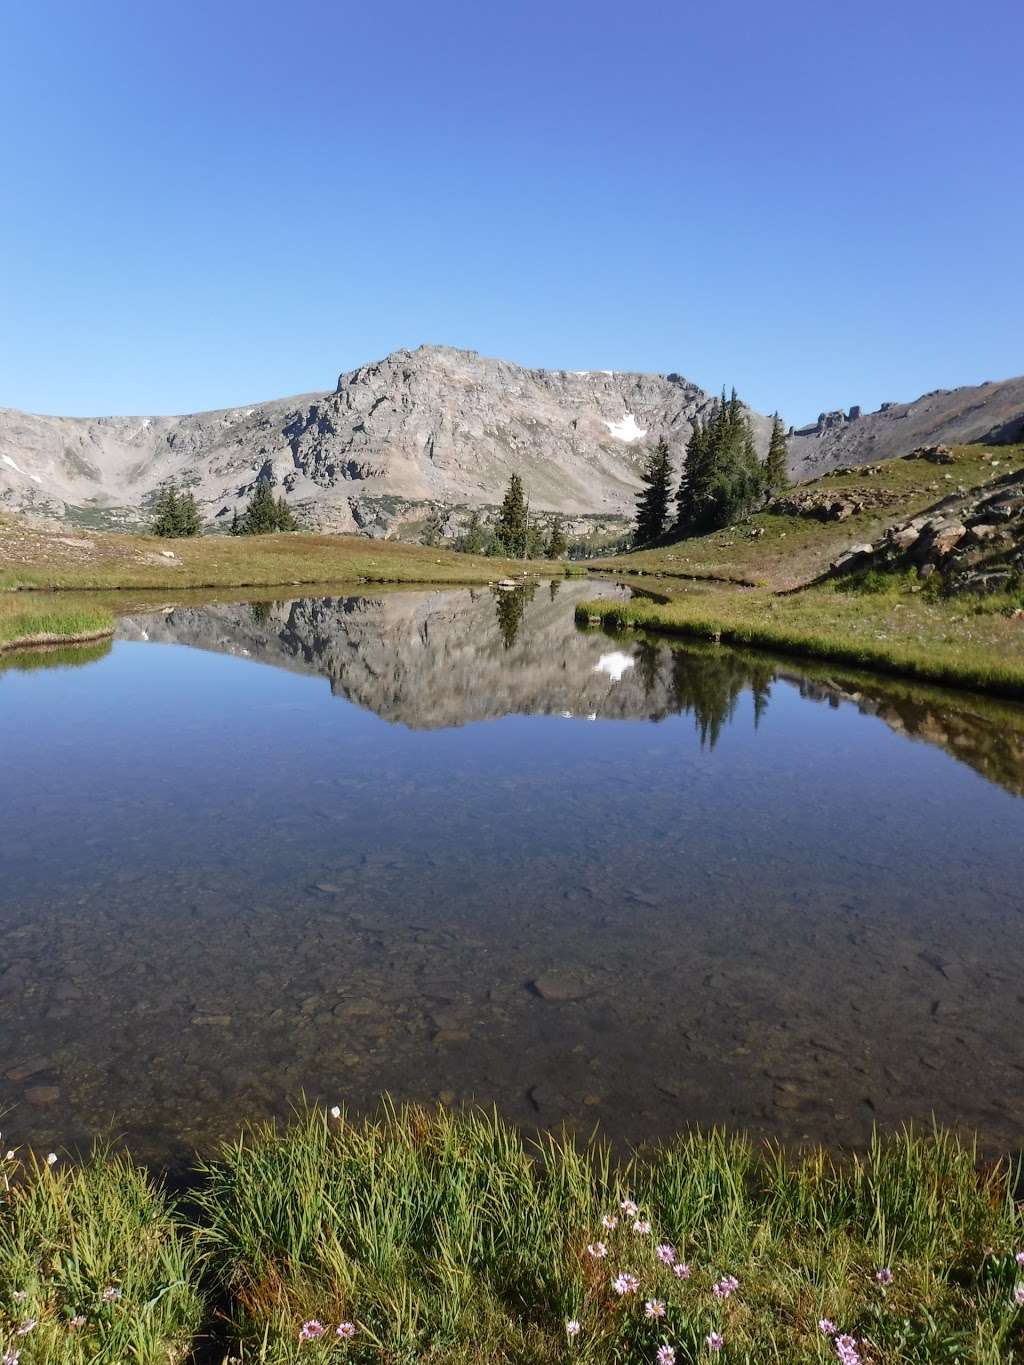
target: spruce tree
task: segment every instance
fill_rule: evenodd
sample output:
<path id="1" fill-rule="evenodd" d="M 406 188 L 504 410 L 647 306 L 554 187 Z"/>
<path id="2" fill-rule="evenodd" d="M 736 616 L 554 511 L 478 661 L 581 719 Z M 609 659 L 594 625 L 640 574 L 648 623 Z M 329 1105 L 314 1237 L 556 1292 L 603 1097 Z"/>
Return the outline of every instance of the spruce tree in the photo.
<path id="1" fill-rule="evenodd" d="M 484 552 L 487 542 L 487 533 L 483 525 L 479 511 L 474 509 L 465 528 L 456 541 L 455 548 L 461 552 L 478 554 Z"/>
<path id="2" fill-rule="evenodd" d="M 685 534 L 696 533 L 706 513 L 709 501 L 713 459 L 712 432 L 713 415 L 710 423 L 705 425 L 699 418 L 695 419 L 690 439 L 687 445 L 683 471 L 677 495 L 677 527 Z"/>
<path id="3" fill-rule="evenodd" d="M 699 534 L 728 525 L 748 512 L 763 494 L 765 472 L 758 459 L 749 422 L 734 388 L 728 400 L 723 392 L 706 424 L 696 423 L 688 446 L 683 476 L 677 497 L 678 512 L 677 527 L 684 534 Z"/>
<path id="4" fill-rule="evenodd" d="M 162 538 L 179 538 L 195 536 L 201 533 L 202 523 L 194 495 L 190 492 L 179 493 L 176 483 L 172 479 L 157 495 L 151 529 L 153 534 Z"/>
<path id="5" fill-rule="evenodd" d="M 547 541 L 544 552 L 546 557 L 550 560 L 560 559 L 566 552 L 567 544 L 561 516 L 555 515 L 552 520 Z"/>
<path id="6" fill-rule="evenodd" d="M 266 534 L 282 529 L 295 529 L 294 516 L 284 503 L 284 511 L 290 525 L 280 526 L 283 498 L 275 500 L 270 484 L 260 479 L 255 488 L 244 513 L 237 523 L 237 529 L 233 526 L 233 533 L 243 535 Z"/>
<path id="7" fill-rule="evenodd" d="M 279 495 L 276 504 L 276 530 L 280 532 L 291 532 L 298 530 L 298 524 L 293 512 L 283 495 Z"/>
<path id="8" fill-rule="evenodd" d="M 513 473 L 510 478 L 495 528 L 495 538 L 504 554 L 513 558 L 521 558 L 525 556 L 527 545 L 527 530 L 528 516 L 523 484 L 518 474 Z"/>
<path id="9" fill-rule="evenodd" d="M 764 479 L 765 491 L 772 498 L 785 490 L 789 484 L 786 435 L 784 427 L 777 411 L 773 416 L 773 423 L 769 446 L 764 468 Z"/>
<path id="10" fill-rule="evenodd" d="M 670 489 L 672 476 L 671 460 L 667 440 L 661 438 L 650 453 L 641 479 L 646 488 L 636 498 L 637 508 L 633 541 L 636 545 L 650 544 L 664 533 L 671 493 Z"/>
<path id="11" fill-rule="evenodd" d="M 176 521 L 177 529 L 175 534 L 179 537 L 191 537 L 199 535 L 202 529 L 202 523 L 195 497 L 190 490 L 178 496 Z"/>
<path id="12" fill-rule="evenodd" d="M 153 535 L 163 538 L 174 538 L 177 534 L 178 508 L 178 495 L 176 486 L 172 481 L 158 492 L 154 508 L 154 516 L 151 528 Z"/>

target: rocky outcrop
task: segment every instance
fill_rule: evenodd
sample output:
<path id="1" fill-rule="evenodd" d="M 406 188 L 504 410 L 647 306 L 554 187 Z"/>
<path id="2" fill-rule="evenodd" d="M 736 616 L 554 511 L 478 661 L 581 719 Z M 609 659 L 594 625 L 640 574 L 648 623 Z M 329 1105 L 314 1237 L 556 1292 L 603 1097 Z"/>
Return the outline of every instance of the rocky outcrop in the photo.
<path id="1" fill-rule="evenodd" d="M 449 347 L 426 346 L 393 355 L 340 376 L 334 391 L 182 417 L 76 419 L 47 417 L 0 409 L 0 507 L 60 515 L 91 525 L 128 526 L 143 522 L 159 484 L 172 477 L 193 490 L 208 523 L 226 525 L 260 479 L 273 483 L 294 507 L 301 523 L 317 530 L 391 535 L 438 509 L 497 505 L 512 471 L 522 475 L 534 508 L 580 516 L 630 516 L 647 446 L 664 435 L 679 465 L 695 418 L 708 415 L 713 398 L 680 375 L 530 369 Z M 752 414 L 759 447 L 766 448 L 769 421 Z"/>
<path id="2" fill-rule="evenodd" d="M 773 514 L 806 517 L 825 522 L 840 522 L 868 510 L 883 508 L 902 501 L 902 495 L 898 492 L 881 488 L 831 490 L 826 488 L 788 492 L 772 500 L 766 509 Z"/>
<path id="3" fill-rule="evenodd" d="M 945 584 L 951 591 L 1000 592 L 1024 579 L 1024 475 L 1018 470 L 971 494 L 961 488 L 923 514 L 891 526 L 877 542 L 852 547 L 833 563 L 829 576 L 843 576 L 875 570 L 916 569 L 924 579 L 941 570 Z"/>
<path id="4" fill-rule="evenodd" d="M 859 407 L 823 413 L 814 424 L 792 431 L 789 442 L 791 472 L 798 479 L 810 479 L 839 468 L 906 456 L 922 447 L 980 442 L 997 444 L 1024 439 L 1024 376 L 949 390 L 935 390 L 909 403 L 883 403 L 877 412 L 863 413 Z"/>

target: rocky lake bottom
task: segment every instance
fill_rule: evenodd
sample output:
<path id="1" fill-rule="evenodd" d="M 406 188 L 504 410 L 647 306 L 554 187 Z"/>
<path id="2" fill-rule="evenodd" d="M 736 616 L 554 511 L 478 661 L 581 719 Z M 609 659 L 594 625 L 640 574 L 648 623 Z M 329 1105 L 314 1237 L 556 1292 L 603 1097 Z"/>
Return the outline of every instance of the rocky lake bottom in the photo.
<path id="1" fill-rule="evenodd" d="M 688 1124 L 723 1123 L 789 1141 L 862 1142 L 873 1125 L 937 1119 L 976 1130 L 993 1151 L 1018 1147 L 1024 1118 L 1024 708 L 755 654 L 576 630 L 572 610 L 596 585 L 572 580 L 523 590 L 354 591 L 294 601 L 130 604 L 111 648 L 0 664 L 0 1112 L 5 1145 L 80 1146 L 105 1133 L 125 1139 L 139 1158 L 176 1169 L 247 1121 L 286 1113 L 302 1094 L 363 1112 L 385 1091 L 400 1099 L 484 1102 L 525 1125 L 597 1127 L 621 1144 L 661 1138 Z"/>

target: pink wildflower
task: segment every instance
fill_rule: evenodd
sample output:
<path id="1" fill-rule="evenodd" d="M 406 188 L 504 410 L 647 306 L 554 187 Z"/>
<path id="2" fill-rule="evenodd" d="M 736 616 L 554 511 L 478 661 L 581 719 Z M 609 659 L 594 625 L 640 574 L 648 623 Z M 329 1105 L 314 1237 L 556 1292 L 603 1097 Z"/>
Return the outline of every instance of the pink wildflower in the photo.
<path id="1" fill-rule="evenodd" d="M 627 1272 L 623 1272 L 613 1279 L 612 1286 L 616 1293 L 622 1296 L 635 1292 L 639 1287 L 639 1279 L 634 1275 Z"/>
<path id="2" fill-rule="evenodd" d="M 1018 1251 L 1015 1255 L 1015 1260 L 1018 1265 L 1024 1266 L 1024 1251 Z"/>
<path id="3" fill-rule="evenodd" d="M 675 1262 L 675 1248 L 670 1244 L 660 1244 L 656 1249 L 656 1257 L 664 1264 L 670 1266 Z"/>
<path id="4" fill-rule="evenodd" d="M 633 1230 L 636 1235 L 648 1235 L 651 1231 L 651 1223 L 647 1220 L 638 1220 L 633 1223 Z"/>
<path id="5" fill-rule="evenodd" d="M 608 1230 L 614 1230 L 618 1225 L 619 1220 L 617 1216 L 610 1214 L 605 1214 L 602 1219 L 602 1226 Z"/>
<path id="6" fill-rule="evenodd" d="M 345 1340 L 349 1340 L 355 1337 L 357 1329 L 352 1321 L 344 1321 L 339 1323 L 335 1330 L 335 1335 L 339 1338 Z"/>
<path id="7" fill-rule="evenodd" d="M 676 1355 L 674 1349 L 668 1345 L 663 1345 L 658 1349 L 656 1357 L 657 1365 L 676 1365 Z"/>
<path id="8" fill-rule="evenodd" d="M 837 1326 L 831 1319 L 823 1317 L 818 1323 L 819 1330 L 823 1335 L 830 1336 L 835 1336 L 838 1330 Z"/>
<path id="9" fill-rule="evenodd" d="M 882 1285 L 888 1285 L 892 1283 L 893 1279 L 893 1273 L 890 1267 L 882 1267 L 876 1273 L 875 1279 Z"/>
<path id="10" fill-rule="evenodd" d="M 1019 1306 L 1024 1305 L 1024 1283 L 1018 1283 L 1013 1290 L 1013 1302 Z"/>
<path id="11" fill-rule="evenodd" d="M 604 1258 L 607 1254 L 607 1246 L 602 1242 L 598 1241 L 588 1245 L 586 1249 L 591 1258 L 598 1259 Z"/>
<path id="12" fill-rule="evenodd" d="M 677 1279 L 684 1280 L 690 1279 L 691 1271 L 689 1264 L 684 1262 L 680 1262 L 672 1265 L 672 1272 Z"/>
<path id="13" fill-rule="evenodd" d="M 712 1291 L 716 1298 L 723 1299 L 727 1299 L 739 1286 L 739 1282 L 734 1276 L 726 1275 L 713 1285 Z"/>
<path id="14" fill-rule="evenodd" d="M 710 1350 L 714 1352 L 720 1351 L 724 1345 L 724 1337 L 718 1331 L 712 1331 L 705 1339 L 707 1345 Z"/>
<path id="15" fill-rule="evenodd" d="M 315 1340 L 323 1336 L 325 1329 L 322 1323 L 318 1320 L 306 1320 L 299 1329 L 299 1342 Z"/>
<path id="16" fill-rule="evenodd" d="M 29 1318 L 22 1323 L 16 1330 L 16 1336 L 26 1336 L 34 1329 L 37 1324 L 37 1320 L 33 1318 Z"/>
<path id="17" fill-rule="evenodd" d="M 6 1352 L 2 1358 L 2 1365 L 19 1365 L 21 1357 L 20 1352 L 12 1348 L 12 1349 Z"/>
<path id="18" fill-rule="evenodd" d="M 656 1299 L 652 1299 L 645 1302 L 645 1316 L 650 1319 L 660 1319 L 665 1317 L 666 1309 L 664 1302 Z"/>
<path id="19" fill-rule="evenodd" d="M 623 1212 L 629 1217 L 636 1217 L 638 1213 L 638 1207 L 631 1199 L 626 1199 L 621 1202 L 620 1207 Z"/>
<path id="20" fill-rule="evenodd" d="M 834 1338 L 834 1343 L 838 1359 L 844 1365 L 861 1365 L 861 1358 L 857 1348 L 856 1340 L 847 1333 Z"/>
<path id="21" fill-rule="evenodd" d="M 565 1327 L 568 1338 L 575 1338 L 581 1331 L 581 1323 L 575 1319 L 570 1319 L 566 1321 Z"/>

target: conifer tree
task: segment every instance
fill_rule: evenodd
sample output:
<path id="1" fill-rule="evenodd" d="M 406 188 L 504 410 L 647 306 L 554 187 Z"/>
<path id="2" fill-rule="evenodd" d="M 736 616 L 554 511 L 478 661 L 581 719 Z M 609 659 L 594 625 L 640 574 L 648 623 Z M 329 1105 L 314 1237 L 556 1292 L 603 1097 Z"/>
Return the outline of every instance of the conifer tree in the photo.
<path id="1" fill-rule="evenodd" d="M 154 509 L 154 516 L 151 528 L 153 535 L 163 538 L 172 538 L 177 535 L 178 497 L 176 485 L 172 482 L 160 490 L 157 496 Z"/>
<path id="2" fill-rule="evenodd" d="M 683 476 L 677 497 L 678 512 L 677 527 L 685 534 L 699 534 L 728 525 L 751 509 L 763 493 L 764 471 L 758 460 L 749 422 L 734 388 L 728 400 L 723 392 L 706 424 L 696 423 L 688 447 Z"/>
<path id="3" fill-rule="evenodd" d="M 527 547 L 528 515 L 522 479 L 514 472 L 510 478 L 495 528 L 495 538 L 504 554 L 513 558 L 521 558 L 525 556 Z"/>
<path id="4" fill-rule="evenodd" d="M 290 532 L 298 529 L 298 523 L 291 508 L 282 493 L 278 498 L 276 504 L 276 530 L 280 532 Z"/>
<path id="5" fill-rule="evenodd" d="M 294 514 L 282 494 L 275 500 L 270 484 L 260 479 L 255 488 L 244 513 L 240 518 L 236 515 L 232 520 L 231 533 L 237 535 L 267 534 L 279 531 L 295 531 L 298 527 Z"/>
<path id="6" fill-rule="evenodd" d="M 482 553 L 486 547 L 487 541 L 487 533 L 483 525 L 479 511 L 474 509 L 465 528 L 456 541 L 455 548 L 460 551 L 467 553 Z"/>
<path id="7" fill-rule="evenodd" d="M 562 517 L 556 514 L 553 518 L 550 526 L 548 538 L 544 552 L 546 557 L 550 560 L 555 560 L 560 558 L 566 553 L 567 543 L 563 528 Z"/>
<path id="8" fill-rule="evenodd" d="M 672 472 L 668 441 L 661 437 L 649 455 L 645 469 L 641 476 L 645 488 L 636 498 L 637 509 L 634 533 L 634 544 L 641 545 L 651 543 L 663 534 L 668 513 Z"/>
<path id="9" fill-rule="evenodd" d="M 769 446 L 764 469 L 764 480 L 765 490 L 768 496 L 775 496 L 785 490 L 789 484 L 786 434 L 781 420 L 777 411 L 773 416 L 773 423 Z"/>
<path id="10" fill-rule="evenodd" d="M 201 533 L 202 523 L 194 495 L 189 491 L 180 493 L 173 479 L 158 494 L 154 510 L 154 519 L 151 527 L 153 534 L 165 538 L 179 538 L 195 536 Z"/>

